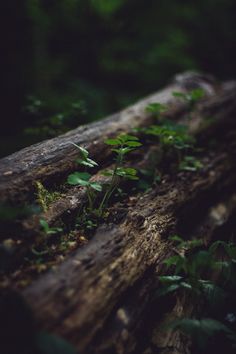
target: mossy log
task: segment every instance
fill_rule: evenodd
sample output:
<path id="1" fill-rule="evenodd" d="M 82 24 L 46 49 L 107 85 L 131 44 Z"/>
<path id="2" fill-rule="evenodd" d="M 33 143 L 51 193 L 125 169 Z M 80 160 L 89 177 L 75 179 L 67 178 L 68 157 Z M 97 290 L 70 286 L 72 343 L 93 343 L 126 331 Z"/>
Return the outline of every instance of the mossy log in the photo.
<path id="1" fill-rule="evenodd" d="M 61 263 L 19 291 L 24 300 L 30 305 L 39 327 L 63 337 L 74 345 L 80 354 L 120 354 L 189 353 L 189 340 L 178 334 L 160 334 L 161 325 L 167 316 L 171 317 L 175 313 L 193 313 L 189 299 L 178 299 L 176 303 L 168 303 L 156 296 L 159 285 L 158 276 L 164 272 L 163 260 L 174 254 L 175 250 L 168 236 L 178 233 L 187 238 L 204 236 L 207 244 L 218 233 L 233 227 L 236 207 L 236 145 L 235 141 L 236 133 L 236 83 L 218 84 L 210 78 L 195 74 L 185 74 L 179 76 L 175 82 L 159 93 L 148 98 L 122 112 L 97 123 L 79 128 L 60 137 L 37 144 L 1 160 L 0 175 L 0 195 L 3 201 L 18 201 L 29 200 L 33 189 L 33 180 L 39 180 L 51 184 L 56 180 L 62 181 L 68 173 L 76 169 L 74 162 L 77 152 L 70 143 L 72 141 L 87 148 L 103 168 L 109 165 L 110 154 L 102 142 L 109 136 L 114 136 L 121 131 L 130 132 L 133 128 L 149 124 L 153 120 L 145 111 L 146 104 L 153 102 L 170 103 L 170 109 L 166 114 L 172 119 L 185 122 L 205 150 L 202 160 L 203 168 L 198 172 L 177 172 L 175 176 L 164 175 L 160 184 L 143 194 L 130 196 L 125 206 L 119 205 L 111 209 L 115 214 L 111 220 L 99 226 L 92 238 L 85 246 L 76 250 Z M 48 222 L 53 222 L 62 216 L 65 211 L 78 209 L 83 194 L 79 187 L 68 191 L 62 200 L 56 201 L 44 215 Z M 206 98 L 198 107 L 191 121 L 185 121 L 186 106 L 172 97 L 172 91 L 189 90 L 201 86 L 206 92 Z M 145 154 L 138 159 L 140 164 L 145 163 Z M 214 117 L 213 123 L 207 124 L 208 117 Z M 208 143 L 214 138 L 218 144 Z"/>

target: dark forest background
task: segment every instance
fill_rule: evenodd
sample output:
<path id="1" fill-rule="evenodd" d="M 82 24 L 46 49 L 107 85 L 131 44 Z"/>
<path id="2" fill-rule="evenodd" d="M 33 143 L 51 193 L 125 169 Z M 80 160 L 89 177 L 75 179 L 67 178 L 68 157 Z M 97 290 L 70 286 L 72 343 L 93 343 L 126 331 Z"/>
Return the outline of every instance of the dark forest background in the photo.
<path id="1" fill-rule="evenodd" d="M 120 0 L 10 0 L 2 5 L 3 38 L 2 43 L 2 88 L 0 149 L 3 156 L 30 144 L 59 134 L 79 125 L 101 118 L 124 107 L 139 98 L 156 90 L 165 84 L 175 73 L 187 70 L 198 70 L 211 73 L 221 80 L 236 78 L 236 34 L 235 15 L 236 11 L 235 0 Z"/>

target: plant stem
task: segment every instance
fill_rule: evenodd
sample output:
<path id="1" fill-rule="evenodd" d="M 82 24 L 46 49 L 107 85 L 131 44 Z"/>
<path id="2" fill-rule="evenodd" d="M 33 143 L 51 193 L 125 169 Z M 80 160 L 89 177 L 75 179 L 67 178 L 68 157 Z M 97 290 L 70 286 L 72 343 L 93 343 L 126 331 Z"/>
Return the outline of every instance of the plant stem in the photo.
<path id="1" fill-rule="evenodd" d="M 122 153 L 118 153 L 118 154 L 114 168 L 110 185 L 105 194 L 99 206 L 98 210 L 99 216 L 101 216 L 103 212 L 103 211 L 107 204 L 110 198 L 116 189 L 118 187 L 119 183 L 116 173 L 118 168 L 122 165 L 123 161 L 123 155 Z M 122 145 L 121 149 L 123 147 Z"/>
<path id="2" fill-rule="evenodd" d="M 92 210 L 93 210 L 93 198 L 91 194 L 92 194 L 91 188 L 88 186 L 87 189 L 87 194 L 89 205 L 89 209 Z"/>

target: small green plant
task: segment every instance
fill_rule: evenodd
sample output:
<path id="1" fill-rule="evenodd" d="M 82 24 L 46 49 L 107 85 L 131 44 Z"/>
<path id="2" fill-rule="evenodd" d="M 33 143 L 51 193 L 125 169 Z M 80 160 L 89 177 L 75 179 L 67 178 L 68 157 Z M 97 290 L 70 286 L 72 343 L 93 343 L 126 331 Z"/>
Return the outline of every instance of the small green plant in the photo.
<path id="1" fill-rule="evenodd" d="M 188 241 L 183 240 L 179 236 L 175 236 L 170 239 L 177 243 L 178 254 L 164 261 L 168 270 L 171 266 L 175 266 L 175 275 L 179 275 L 189 282 L 194 288 L 203 291 L 203 293 L 216 289 L 216 285 L 206 278 L 210 270 L 217 270 L 219 273 L 219 280 L 221 275 L 236 287 L 236 283 L 232 275 L 235 271 L 236 255 L 236 247 L 232 242 L 216 241 L 207 249 L 202 249 L 203 245 L 202 240 L 195 239 Z M 219 250 L 223 260 L 218 259 Z M 218 293 L 221 291 L 217 288 Z"/>
<path id="2" fill-rule="evenodd" d="M 207 317 L 198 319 L 184 318 L 171 322 L 167 327 L 180 330 L 191 336 L 195 346 L 202 350 L 209 343 L 208 339 L 213 336 L 216 341 L 216 334 L 221 333 L 220 340 L 227 341 L 232 348 L 236 348 L 236 337 L 235 328 L 236 318 L 234 306 L 235 302 L 236 280 L 235 282 L 236 262 L 236 247 L 234 243 L 220 240 L 215 242 L 208 248 L 204 248 L 203 241 L 196 239 L 186 241 L 177 235 L 170 238 L 175 244 L 177 255 L 169 258 L 165 262 L 167 269 L 174 269 L 174 274 L 159 277 L 162 286 L 158 293 L 161 296 L 181 290 L 190 293 L 192 302 L 204 306 Z M 210 277 L 210 272 L 214 272 L 214 282 Z"/>
<path id="3" fill-rule="evenodd" d="M 202 240 L 196 239 L 185 241 L 180 236 L 174 236 L 169 239 L 175 243 L 177 251 L 177 255 L 171 257 L 165 260 L 164 263 L 168 269 L 174 266 L 174 276 L 168 276 L 160 277 L 160 281 L 166 285 L 161 289 L 161 295 L 174 291 L 180 288 L 187 288 L 196 293 L 203 291 L 208 287 L 209 288 L 210 281 L 206 281 L 201 277 L 204 277 L 206 270 L 212 269 L 216 267 L 217 262 L 214 258 L 214 252 L 212 252 L 211 247 L 207 250 L 202 249 L 203 245 Z"/>
<path id="4" fill-rule="evenodd" d="M 78 217 L 77 225 L 82 226 L 89 230 L 94 228 L 97 226 L 97 222 L 96 218 L 100 218 L 102 217 L 111 197 L 118 189 L 121 178 L 132 180 L 136 180 L 138 179 L 136 170 L 132 168 L 124 166 L 125 159 L 126 155 L 136 148 L 142 145 L 138 140 L 138 137 L 123 134 L 113 139 L 107 139 L 105 143 L 113 147 L 112 151 L 116 154 L 115 163 L 113 170 L 108 170 L 103 173 L 106 176 L 111 177 L 111 180 L 103 188 L 101 184 L 91 181 L 92 175 L 87 172 L 75 172 L 67 177 L 67 183 L 71 185 L 77 185 L 85 187 L 88 203 L 88 207 L 83 209 L 83 213 Z M 89 152 L 85 149 L 73 143 L 78 148 L 80 157 L 75 161 L 86 168 L 92 168 L 99 165 L 93 160 L 89 158 Z M 100 199 L 100 203 L 97 203 L 97 192 L 101 192 L 105 189 L 103 196 Z"/>
<path id="5" fill-rule="evenodd" d="M 146 135 L 153 136 L 158 138 L 160 143 L 160 148 L 161 148 L 159 153 L 161 157 L 160 159 L 164 159 L 168 156 L 172 155 L 176 155 L 179 166 L 182 168 L 187 166 L 187 162 L 184 158 L 185 154 L 190 150 L 194 150 L 195 139 L 189 134 L 185 125 L 182 125 L 171 122 L 163 122 L 162 124 L 154 125 L 147 128 L 142 129 L 142 132 Z M 192 167 L 196 168 L 196 164 L 191 166 Z M 188 164 L 190 165 L 190 160 Z"/>
<path id="6" fill-rule="evenodd" d="M 82 213 L 79 214 L 76 220 L 76 228 L 80 229 L 84 229 L 88 231 L 91 231 L 97 228 L 98 224 L 98 216 L 96 210 L 97 209 L 89 210 L 85 208 L 84 208 Z"/>
<path id="7" fill-rule="evenodd" d="M 194 150 L 195 146 L 195 141 L 194 137 L 189 134 L 186 126 L 182 124 L 179 124 L 165 120 L 163 120 L 158 124 L 152 125 L 146 128 L 139 129 L 146 135 L 157 137 L 160 143 L 161 148 L 159 154 L 160 156 L 159 161 L 164 159 L 172 154 L 176 154 L 178 162 L 179 169 L 185 171 L 196 171 L 202 168 L 202 163 L 193 156 L 186 155 L 190 150 Z M 194 90 L 187 94 L 181 93 L 173 93 L 173 95 L 184 98 L 190 104 L 194 107 L 195 102 L 201 97 L 202 93 L 198 90 L 196 91 Z M 152 104 L 147 106 L 146 110 L 150 112 L 157 112 L 159 118 L 161 114 L 165 109 L 161 104 Z"/>
<path id="8" fill-rule="evenodd" d="M 198 279 L 200 278 L 200 274 L 204 271 L 206 266 L 209 266 L 211 259 L 205 251 L 201 251 L 194 253 L 193 250 L 201 246 L 202 246 L 202 240 L 195 239 L 188 241 L 183 240 L 180 236 L 175 235 L 169 238 L 175 243 L 177 251 L 177 255 L 171 257 L 165 260 L 164 263 L 166 266 L 167 270 L 171 267 L 175 266 L 174 275 L 166 276 L 160 276 L 159 279 L 163 285 L 159 293 L 160 296 L 177 290 L 183 288 L 198 292 L 199 288 Z M 188 256 L 186 253 L 191 251 L 192 254 Z"/>
<path id="9" fill-rule="evenodd" d="M 151 103 L 147 105 L 146 109 L 145 109 L 147 113 L 151 113 L 156 119 L 160 119 L 162 114 L 163 113 L 167 111 L 167 106 L 163 104 L 157 102 L 155 103 Z"/>
<path id="10" fill-rule="evenodd" d="M 106 139 L 105 144 L 115 147 L 111 150 L 116 154 L 115 160 L 115 164 L 113 170 L 104 171 L 104 175 L 111 177 L 111 180 L 107 188 L 103 198 L 99 206 L 98 211 L 99 215 L 102 215 L 104 209 L 107 205 L 110 199 L 113 194 L 118 188 L 121 177 L 130 180 L 138 180 L 137 172 L 136 169 L 124 166 L 126 156 L 132 151 L 136 148 L 142 145 L 137 137 L 130 135 L 122 134 L 114 139 Z"/>
<path id="11" fill-rule="evenodd" d="M 211 318 L 206 318 L 198 319 L 182 318 L 171 323 L 169 326 L 172 330 L 179 330 L 190 336 L 193 340 L 195 349 L 197 348 L 201 352 L 205 349 L 210 338 L 214 338 L 215 341 L 218 336 L 224 336 L 231 344 L 232 348 L 236 349 L 236 333 L 227 326 L 222 322 Z"/>
<path id="12" fill-rule="evenodd" d="M 100 192 L 102 191 L 102 187 L 99 183 L 93 182 L 91 180 L 92 175 L 86 172 L 76 172 L 70 175 L 69 175 L 67 180 L 68 184 L 73 185 L 78 185 L 86 188 L 86 192 L 88 200 L 88 206 L 91 211 L 94 209 L 94 204 L 96 197 L 95 190 L 96 192 Z"/>
<path id="13" fill-rule="evenodd" d="M 61 233 L 63 230 L 63 228 L 59 227 L 50 227 L 45 219 L 40 219 L 39 222 L 40 225 L 42 230 L 46 237 L 43 238 L 39 246 L 40 249 L 39 250 L 35 248 L 35 246 L 34 245 L 31 249 L 32 254 L 37 257 L 37 263 L 39 264 L 43 263 L 44 259 L 43 256 L 45 256 L 49 254 L 50 252 L 48 245 L 48 236 L 55 235 Z"/>
<path id="14" fill-rule="evenodd" d="M 46 221 L 47 220 L 41 219 L 40 220 L 40 224 L 43 230 L 46 235 L 51 235 L 56 234 L 63 231 L 64 230 L 60 227 L 50 227 Z"/>
<path id="15" fill-rule="evenodd" d="M 67 183 L 71 185 L 78 185 L 86 188 L 86 192 L 88 201 L 88 207 L 91 212 L 94 208 L 94 205 L 96 197 L 96 192 L 100 192 L 102 191 L 102 187 L 99 183 L 93 182 L 91 180 L 92 175 L 87 172 L 73 172 L 75 173 L 69 175 L 67 179 Z M 85 148 L 81 147 L 76 144 L 72 143 L 79 151 L 80 156 L 79 157 L 76 161 L 78 164 L 83 166 L 86 168 L 92 168 L 98 166 L 98 164 L 93 160 L 89 158 L 89 153 Z"/>
<path id="16" fill-rule="evenodd" d="M 75 146 L 79 151 L 80 156 L 76 161 L 77 163 L 86 167 L 92 168 L 98 166 L 98 164 L 93 160 L 88 157 L 89 156 L 89 152 L 84 148 L 72 142 L 70 143 Z"/>
<path id="17" fill-rule="evenodd" d="M 94 213 L 96 209 L 95 204 L 97 197 L 97 193 L 102 191 L 102 185 L 98 183 L 91 180 L 92 176 L 91 174 L 85 171 L 86 172 L 75 172 L 69 175 L 67 179 L 67 183 L 71 185 L 77 185 L 85 188 L 86 192 L 87 200 L 88 205 L 84 207 L 81 214 L 77 218 L 76 226 L 80 228 L 80 227 L 84 227 L 86 229 L 91 230 L 97 226 L 96 220 L 93 221 L 94 217 Z M 75 161 L 80 165 L 86 168 L 84 169 L 97 167 L 99 165 L 95 161 L 89 158 L 89 152 L 85 148 L 81 147 L 76 144 L 72 142 L 72 143 L 79 151 L 79 158 Z"/>
<path id="18" fill-rule="evenodd" d="M 202 169 L 203 165 L 200 161 L 193 156 L 184 156 L 183 160 L 180 162 L 179 166 L 179 170 L 186 171 L 192 171 L 194 172 L 199 170 Z"/>
<path id="19" fill-rule="evenodd" d="M 161 144 L 163 148 L 172 148 L 172 147 L 179 150 L 188 149 L 192 147 L 193 147 L 194 142 L 194 138 L 188 134 L 186 126 L 172 123 L 168 122 L 165 123 L 160 125 L 153 125 L 147 128 L 145 128 L 144 132 L 148 135 L 152 135 L 158 137 Z"/>
<path id="20" fill-rule="evenodd" d="M 189 111 L 191 112 L 192 111 L 195 109 L 195 106 L 198 101 L 203 98 L 205 94 L 204 90 L 200 88 L 197 88 L 187 93 L 179 92 L 174 92 L 171 94 L 175 97 L 179 98 L 185 102 L 187 103 Z"/>

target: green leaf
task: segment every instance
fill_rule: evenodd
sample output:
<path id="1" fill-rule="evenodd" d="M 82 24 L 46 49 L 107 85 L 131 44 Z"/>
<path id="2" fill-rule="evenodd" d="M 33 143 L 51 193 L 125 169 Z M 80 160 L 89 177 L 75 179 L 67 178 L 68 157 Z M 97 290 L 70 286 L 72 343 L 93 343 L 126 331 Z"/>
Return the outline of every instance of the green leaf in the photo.
<path id="1" fill-rule="evenodd" d="M 97 191 L 101 192 L 102 191 L 102 187 L 99 183 L 93 182 L 91 184 L 90 182 L 90 187 Z"/>
<path id="2" fill-rule="evenodd" d="M 94 165 L 88 162 L 86 161 L 88 160 L 77 159 L 76 162 L 81 165 L 88 167 L 94 167 Z"/>
<path id="3" fill-rule="evenodd" d="M 125 144 L 129 147 L 138 147 L 143 145 L 139 142 L 135 141 L 127 141 Z"/>
<path id="4" fill-rule="evenodd" d="M 191 106 L 193 105 L 202 98 L 205 94 L 204 90 L 200 88 L 198 88 L 186 93 L 178 92 L 174 92 L 171 94 L 175 97 L 180 98 L 188 102 Z"/>
<path id="5" fill-rule="evenodd" d="M 91 175 L 89 173 L 85 172 L 76 172 L 68 176 L 67 183 L 71 185 L 75 185 L 88 186 L 89 184 L 89 182 L 88 182 L 91 177 Z"/>
<path id="6" fill-rule="evenodd" d="M 185 282 L 181 282 L 180 285 L 181 287 L 186 289 L 191 290 L 193 289 L 191 285 L 189 283 Z"/>
<path id="7" fill-rule="evenodd" d="M 199 88 L 192 90 L 190 93 L 191 100 L 195 102 L 199 100 L 204 97 L 205 93 L 203 89 Z"/>
<path id="8" fill-rule="evenodd" d="M 122 147 L 124 148 L 120 148 L 119 151 L 120 154 L 124 155 L 128 153 L 133 150 L 131 147 Z"/>
<path id="9" fill-rule="evenodd" d="M 81 156 L 85 159 L 88 157 L 89 153 L 86 149 L 72 142 L 70 143 L 72 144 L 79 149 Z"/>
<path id="10" fill-rule="evenodd" d="M 173 256 L 163 261 L 163 263 L 167 265 L 167 269 L 168 268 L 173 265 L 175 265 L 181 261 L 182 261 L 182 259 L 183 257 L 179 255 L 174 255 L 176 256 Z"/>
<path id="11" fill-rule="evenodd" d="M 226 292 L 221 288 L 210 281 L 206 280 L 201 280 L 200 278 L 199 283 L 199 285 L 200 283 L 202 288 L 205 296 L 208 301 L 210 307 L 214 307 L 216 310 L 225 303 L 227 296 Z"/>
<path id="12" fill-rule="evenodd" d="M 58 233 L 59 232 L 63 231 L 63 229 L 59 227 L 52 227 L 54 228 L 49 227 L 48 223 L 43 219 L 39 219 L 41 220 L 39 221 L 41 226 L 42 226 L 43 230 L 47 235 L 54 234 Z"/>
<path id="13" fill-rule="evenodd" d="M 194 240 L 186 241 L 186 244 L 188 249 L 193 249 L 197 247 L 202 246 L 204 244 L 203 240 L 199 239 L 192 239 Z"/>
<path id="14" fill-rule="evenodd" d="M 138 138 L 135 136 L 127 134 L 122 134 L 118 136 L 118 138 L 122 143 L 126 143 L 130 141 L 138 141 Z"/>
<path id="15" fill-rule="evenodd" d="M 180 92 L 172 92 L 172 94 L 174 97 L 181 98 L 185 100 L 186 100 L 186 93 Z"/>
<path id="16" fill-rule="evenodd" d="M 89 158 L 88 157 L 86 161 L 88 162 L 86 163 L 89 163 L 93 166 L 98 166 L 97 162 Z"/>
<path id="17" fill-rule="evenodd" d="M 61 232 L 64 230 L 62 228 L 58 227 L 52 227 L 54 228 L 50 228 L 47 232 L 48 235 L 53 234 L 58 234 L 56 233 Z"/>
<path id="18" fill-rule="evenodd" d="M 129 147 L 126 147 L 122 148 L 112 149 L 112 151 L 117 153 L 117 155 L 122 156 L 126 155 L 128 153 L 133 150 L 133 149 Z"/>
<path id="19" fill-rule="evenodd" d="M 119 139 L 108 139 L 104 141 L 105 144 L 110 145 L 120 145 L 121 143 Z"/>
<path id="20" fill-rule="evenodd" d="M 137 171 L 135 169 L 131 168 L 118 167 L 116 171 L 116 175 L 127 178 L 127 179 L 131 179 L 136 180 L 139 178 L 135 175 L 137 175 Z"/>
<path id="21" fill-rule="evenodd" d="M 106 176 L 112 176 L 113 175 L 113 171 L 111 170 L 106 170 L 100 173 L 103 175 Z"/>
<path id="22" fill-rule="evenodd" d="M 163 104 L 159 103 L 151 103 L 145 108 L 146 112 L 155 114 L 159 115 L 161 113 L 166 111 L 167 110 L 167 106 Z"/>
<path id="23" fill-rule="evenodd" d="M 189 171 L 193 171 L 193 172 L 198 170 L 202 168 L 203 166 L 203 164 L 199 160 L 192 156 L 185 156 L 183 160 L 180 164 L 179 166 L 179 170 Z"/>
<path id="24" fill-rule="evenodd" d="M 177 235 L 172 235 L 174 236 L 170 236 L 169 239 L 173 241 L 175 241 L 179 243 L 184 243 L 185 242 L 181 237 Z"/>
<path id="25" fill-rule="evenodd" d="M 87 167 L 94 167 L 99 165 L 94 161 L 91 159 L 87 158 L 86 160 L 78 159 L 76 161 L 77 163 L 83 165 Z"/>
<path id="26" fill-rule="evenodd" d="M 137 170 L 133 168 L 119 167 L 118 169 L 117 167 L 117 172 L 121 173 L 119 174 L 127 175 L 131 175 L 135 176 L 137 174 Z"/>
<path id="27" fill-rule="evenodd" d="M 181 280 L 184 278 L 181 276 L 173 275 L 171 276 L 159 276 L 159 280 L 163 283 L 167 283 L 176 282 Z"/>
<path id="28" fill-rule="evenodd" d="M 49 230 L 49 226 L 47 222 L 43 219 L 39 219 L 41 220 L 39 222 L 45 232 L 47 232 Z"/>

